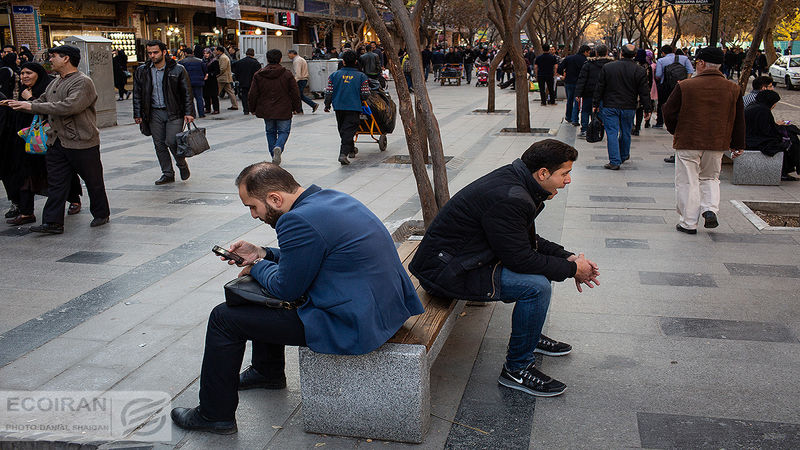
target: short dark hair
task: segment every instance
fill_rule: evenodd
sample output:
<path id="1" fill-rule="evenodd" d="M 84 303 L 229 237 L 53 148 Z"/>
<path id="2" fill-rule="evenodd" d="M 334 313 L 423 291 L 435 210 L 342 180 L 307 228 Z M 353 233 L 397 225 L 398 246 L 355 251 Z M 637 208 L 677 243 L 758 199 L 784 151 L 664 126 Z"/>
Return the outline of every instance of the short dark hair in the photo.
<path id="1" fill-rule="evenodd" d="M 543 44 L 542 47 L 543 51 L 545 52 L 549 51 L 550 47 L 550 45 L 548 44 Z"/>
<path id="2" fill-rule="evenodd" d="M 621 54 L 623 58 L 631 58 L 635 57 L 637 52 L 636 47 L 631 44 L 627 44 L 621 47 Z"/>
<path id="3" fill-rule="evenodd" d="M 145 47 L 158 46 L 160 50 L 165 51 L 167 50 L 167 47 L 165 43 L 159 40 L 150 40 L 146 42 Z"/>
<path id="4" fill-rule="evenodd" d="M 520 158 L 532 174 L 540 169 L 545 168 L 552 173 L 559 169 L 562 165 L 568 161 L 576 161 L 578 156 L 577 150 L 573 147 L 561 141 L 553 139 L 547 139 L 533 143 L 523 154 Z"/>
<path id="5" fill-rule="evenodd" d="M 673 52 L 673 48 L 668 44 L 666 44 L 661 47 L 661 52 L 664 54 L 669 54 Z"/>
<path id="6" fill-rule="evenodd" d="M 293 54 L 297 55 L 299 53 L 296 51 L 297 50 L 291 49 L 287 51 L 287 54 Z"/>
<path id="7" fill-rule="evenodd" d="M 584 44 L 579 47 L 578 52 L 580 54 L 582 54 L 586 52 L 591 50 L 591 49 L 588 45 Z"/>
<path id="8" fill-rule="evenodd" d="M 606 45 L 602 44 L 595 47 L 596 55 L 599 57 L 603 57 L 608 55 L 608 48 Z"/>
<path id="9" fill-rule="evenodd" d="M 296 192 L 300 185 L 289 172 L 277 165 L 269 162 L 259 162 L 248 166 L 242 170 L 235 180 L 235 184 L 237 188 L 243 185 L 248 195 L 262 200 L 265 199 L 270 192 L 283 192 L 292 193 Z"/>
<path id="10" fill-rule="evenodd" d="M 282 58 L 282 52 L 278 49 L 270 49 L 266 54 L 266 56 L 268 64 L 279 64 Z"/>
<path id="11" fill-rule="evenodd" d="M 221 46 L 217 46 L 215 50 L 216 50 L 223 53 L 225 52 L 225 48 Z"/>
<path id="12" fill-rule="evenodd" d="M 341 57 L 345 67 L 356 67 L 358 63 L 358 55 L 354 51 L 350 50 L 346 50 Z"/>
<path id="13" fill-rule="evenodd" d="M 774 81 L 771 76 L 757 76 L 752 82 L 752 89 L 758 91 L 769 85 L 774 84 Z"/>
<path id="14" fill-rule="evenodd" d="M 254 56 L 255 54 L 255 52 L 253 48 L 249 48 L 245 51 L 245 55 L 248 56 Z"/>

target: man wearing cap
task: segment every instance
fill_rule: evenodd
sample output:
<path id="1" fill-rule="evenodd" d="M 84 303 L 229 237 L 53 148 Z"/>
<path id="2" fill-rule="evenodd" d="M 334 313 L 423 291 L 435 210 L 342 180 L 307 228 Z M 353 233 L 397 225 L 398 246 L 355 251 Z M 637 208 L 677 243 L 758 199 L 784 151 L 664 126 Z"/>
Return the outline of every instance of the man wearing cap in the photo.
<path id="1" fill-rule="evenodd" d="M 676 230 L 689 234 L 696 234 L 700 215 L 704 218 L 705 229 L 718 227 L 718 218 L 720 195 L 719 177 L 723 152 L 730 149 L 734 158 L 742 154 L 745 144 L 745 126 L 743 102 L 738 85 L 726 79 L 719 69 L 724 60 L 723 52 L 718 48 L 707 47 L 699 50 L 696 57 L 696 74 L 690 79 L 680 81 L 662 108 L 667 129 L 673 136 L 673 147 L 676 151 L 675 178 L 677 208 L 680 218 Z"/>
<path id="2" fill-rule="evenodd" d="M 7 106 L 42 116 L 48 115 L 49 125 L 46 159 L 48 178 L 48 198 L 44 208 L 42 225 L 30 227 L 33 232 L 57 234 L 63 233 L 64 209 L 73 176 L 76 172 L 85 181 L 91 204 L 90 209 L 93 216 L 90 226 L 95 227 L 109 223 L 110 209 L 105 189 L 99 148 L 100 142 L 99 131 L 96 125 L 96 108 L 97 94 L 92 80 L 77 69 L 81 57 L 79 48 L 63 45 L 49 50 L 52 69 L 59 75 L 36 100 L 30 102 L 9 100 Z"/>

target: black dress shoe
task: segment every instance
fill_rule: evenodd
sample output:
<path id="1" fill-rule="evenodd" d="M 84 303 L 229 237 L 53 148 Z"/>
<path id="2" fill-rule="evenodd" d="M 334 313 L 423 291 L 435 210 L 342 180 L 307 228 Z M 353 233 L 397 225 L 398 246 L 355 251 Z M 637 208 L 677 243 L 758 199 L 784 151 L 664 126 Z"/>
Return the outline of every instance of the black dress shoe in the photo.
<path id="1" fill-rule="evenodd" d="M 705 228 L 715 228 L 719 225 L 717 215 L 712 211 L 707 211 L 701 214 L 705 220 L 704 225 Z"/>
<path id="2" fill-rule="evenodd" d="M 688 234 L 693 235 L 697 234 L 697 230 L 695 229 L 690 229 L 684 228 L 679 224 L 677 224 L 676 227 L 677 231 Z"/>
<path id="3" fill-rule="evenodd" d="M 781 181 L 800 181 L 800 179 L 793 176 L 786 174 L 788 175 L 782 175 L 781 177 Z"/>
<path id="4" fill-rule="evenodd" d="M 675 164 L 675 156 L 674 154 L 668 157 L 664 158 L 664 162 L 669 163 Z"/>
<path id="5" fill-rule="evenodd" d="M 262 375 L 251 366 L 250 366 L 239 375 L 239 390 L 246 390 L 259 388 L 276 390 L 286 388 L 286 379 L 284 374 L 279 378 L 269 378 Z"/>
<path id="6" fill-rule="evenodd" d="M 173 421 L 178 427 L 189 430 L 205 431 L 217 434 L 233 434 L 238 432 L 237 426 L 235 420 L 227 421 L 211 421 L 202 416 L 198 407 L 194 408 L 174 408 L 171 412 L 171 417 Z"/>
<path id="7" fill-rule="evenodd" d="M 187 164 L 187 166 L 183 167 L 179 167 L 180 178 L 184 181 L 190 178 L 190 171 Z"/>
<path id="8" fill-rule="evenodd" d="M 63 234 L 64 229 L 62 224 L 52 223 L 43 223 L 40 225 L 31 227 L 29 231 L 33 232 L 49 234 Z"/>
<path id="9" fill-rule="evenodd" d="M 109 223 L 110 219 L 108 216 L 107 217 L 101 218 L 95 218 L 91 221 L 90 226 L 91 227 L 97 227 Z"/>
<path id="10" fill-rule="evenodd" d="M 19 215 L 12 219 L 7 219 L 5 222 L 13 226 L 23 225 L 30 223 L 35 223 L 36 219 L 35 215 L 23 216 L 24 215 Z"/>
<path id="11" fill-rule="evenodd" d="M 173 183 L 175 180 L 174 175 L 173 177 L 165 176 L 167 175 L 162 175 L 159 179 L 155 181 L 154 185 L 162 185 L 170 183 Z"/>

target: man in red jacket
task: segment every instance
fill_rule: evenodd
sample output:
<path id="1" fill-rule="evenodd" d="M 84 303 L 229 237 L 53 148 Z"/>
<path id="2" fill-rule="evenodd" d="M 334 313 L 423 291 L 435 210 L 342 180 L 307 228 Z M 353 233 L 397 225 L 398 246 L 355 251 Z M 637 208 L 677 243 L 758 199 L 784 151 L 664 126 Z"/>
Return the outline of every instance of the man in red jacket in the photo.
<path id="1" fill-rule="evenodd" d="M 704 228 L 717 228 L 720 197 L 720 185 L 719 178 L 723 152 L 731 149 L 734 158 L 742 154 L 745 143 L 745 126 L 743 102 L 738 85 L 726 79 L 719 69 L 724 61 L 724 55 L 719 48 L 707 47 L 698 51 L 696 58 L 696 71 L 694 77 L 679 82 L 662 108 L 665 124 L 673 137 L 673 147 L 676 151 L 675 180 L 677 207 L 680 219 L 676 227 L 678 231 L 689 234 L 696 234 L 700 215 L 704 218 Z"/>
<path id="2" fill-rule="evenodd" d="M 272 49 L 267 52 L 266 56 L 268 65 L 257 72 L 253 77 L 248 96 L 248 105 L 251 111 L 258 117 L 264 119 L 269 153 L 272 157 L 272 162 L 279 165 L 291 128 L 292 112 L 302 112 L 298 86 L 292 73 L 279 64 L 283 55 L 280 50 Z"/>

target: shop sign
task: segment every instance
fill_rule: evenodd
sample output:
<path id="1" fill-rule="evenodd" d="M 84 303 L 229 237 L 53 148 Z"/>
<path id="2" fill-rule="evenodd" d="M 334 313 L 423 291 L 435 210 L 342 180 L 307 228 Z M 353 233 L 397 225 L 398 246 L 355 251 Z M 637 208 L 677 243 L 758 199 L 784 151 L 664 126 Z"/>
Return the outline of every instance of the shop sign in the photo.
<path id="1" fill-rule="evenodd" d="M 713 5 L 715 0 L 665 0 L 669 3 L 675 5 Z"/>
<path id="2" fill-rule="evenodd" d="M 33 6 L 12 6 L 12 13 L 15 14 L 33 14 L 34 10 Z"/>

